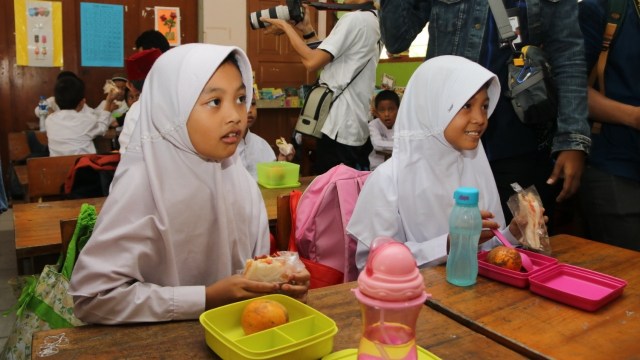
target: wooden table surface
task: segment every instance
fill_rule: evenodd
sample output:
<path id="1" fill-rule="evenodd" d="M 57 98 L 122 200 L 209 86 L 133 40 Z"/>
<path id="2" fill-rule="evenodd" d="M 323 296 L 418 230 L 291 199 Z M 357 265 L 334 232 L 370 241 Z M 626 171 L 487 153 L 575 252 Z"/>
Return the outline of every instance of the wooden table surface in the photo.
<path id="1" fill-rule="evenodd" d="M 13 210 L 15 233 L 16 253 L 18 259 L 46 254 L 54 254 L 60 252 L 61 236 L 58 221 L 77 217 L 83 203 L 94 204 L 99 212 L 106 198 L 100 198 L 78 199 L 37 203 L 15 204 Z M 277 199 L 278 195 L 287 193 L 294 189 L 304 191 L 314 177 L 304 177 L 300 179 L 301 186 L 295 188 L 273 189 L 260 188 L 264 199 L 269 221 L 274 222 L 277 218 Z"/>
<path id="2" fill-rule="evenodd" d="M 547 299 L 528 290 L 513 287 L 479 276 L 476 284 L 469 287 L 456 287 L 446 282 L 444 265 L 422 270 L 427 289 L 434 297 L 427 303 L 430 307 L 511 348 L 531 358 L 582 359 L 640 359 L 640 253 L 567 235 L 558 235 L 551 238 L 552 246 L 552 256 L 565 263 L 593 270 L 623 279 L 629 282 L 622 295 L 596 312 L 585 311 Z"/>
<path id="3" fill-rule="evenodd" d="M 64 333 L 69 342 L 68 346 L 58 347 L 59 352 L 47 359 L 151 359 L 155 358 L 172 359 L 218 359 L 217 355 L 207 347 L 204 337 L 204 330 L 198 321 L 183 321 L 167 323 L 118 326 L 99 326 L 95 325 L 66 329 L 59 329 L 34 333 L 32 359 L 41 359 L 38 355 L 39 349 L 47 336 L 55 336 Z M 524 357 L 473 331 L 424 305 L 419 317 L 417 328 L 417 343 L 442 359 L 523 359 Z M 310 291 L 308 300 L 308 304 L 335 320 L 339 330 L 334 339 L 333 351 L 351 348 L 357 348 L 361 334 L 361 322 L 358 302 L 350 289 L 357 285 L 354 282 Z"/>

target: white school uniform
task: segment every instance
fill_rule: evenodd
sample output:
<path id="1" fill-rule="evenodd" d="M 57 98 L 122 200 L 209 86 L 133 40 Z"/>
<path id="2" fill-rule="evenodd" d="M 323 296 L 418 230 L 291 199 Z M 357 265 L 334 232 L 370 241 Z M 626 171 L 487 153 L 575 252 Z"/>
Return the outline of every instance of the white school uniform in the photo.
<path id="1" fill-rule="evenodd" d="M 388 129 L 384 123 L 378 118 L 376 118 L 369 122 L 369 127 L 371 143 L 373 147 L 373 149 L 369 156 L 370 168 L 372 171 L 385 161 L 384 155 L 379 154 L 375 151 L 391 151 L 393 148 L 393 140 L 394 128 Z"/>
<path id="2" fill-rule="evenodd" d="M 49 152 L 51 156 L 57 156 L 81 154 L 95 154 L 96 150 L 93 140 L 96 136 L 104 135 L 108 129 L 110 121 L 110 116 L 109 112 L 103 111 L 87 112 L 83 111 L 78 112 L 74 110 L 59 110 L 49 115 L 45 121 L 45 128 L 47 133 Z"/>
<path id="3" fill-rule="evenodd" d="M 257 163 L 264 162 L 271 162 L 276 160 L 275 152 L 268 143 L 268 142 L 259 136 L 247 130 L 247 134 L 243 140 L 240 143 L 236 151 L 247 170 L 256 181 L 258 180 L 257 171 Z"/>
<path id="4" fill-rule="evenodd" d="M 375 84 L 375 70 L 378 63 L 379 51 L 378 42 L 380 38 L 379 22 L 375 11 L 357 11 L 343 14 L 327 38 L 322 41 L 318 48 L 333 55 L 333 60 L 323 68 L 320 78 L 320 82 L 328 84 L 334 93 L 334 97 L 339 96 L 333 104 L 323 127 L 322 132 L 339 143 L 352 146 L 360 146 L 364 144 L 369 136 L 368 124 L 369 116 L 369 100 L 374 90 Z M 362 68 L 363 70 L 347 88 L 349 83 Z"/>
<path id="5" fill-rule="evenodd" d="M 70 293 L 74 296 L 75 314 L 84 321 L 107 324 L 195 319 L 205 310 L 205 287 L 234 274 L 243 269 L 246 259 L 269 252 L 269 231 L 265 206 L 258 186 L 244 168 L 236 154 L 220 162 L 203 159 L 192 146 L 186 126 L 187 119 L 204 86 L 229 53 L 234 53 L 240 65 L 244 85 L 250 91 L 252 84 L 251 68 L 247 57 L 239 48 L 195 43 L 180 46 L 167 51 L 156 61 L 147 78 L 140 100 L 140 115 L 125 156 L 121 160 L 115 175 L 110 193 L 100 213 L 91 238 L 80 254 L 71 279 Z"/>

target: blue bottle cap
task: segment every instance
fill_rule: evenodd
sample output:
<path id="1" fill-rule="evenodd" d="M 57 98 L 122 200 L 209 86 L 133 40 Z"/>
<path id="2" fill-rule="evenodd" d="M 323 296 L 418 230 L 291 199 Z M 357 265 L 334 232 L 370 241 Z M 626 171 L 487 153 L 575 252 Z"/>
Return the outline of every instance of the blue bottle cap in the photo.
<path id="1" fill-rule="evenodd" d="M 456 204 L 463 205 L 477 205 L 478 203 L 479 193 L 478 189 L 471 187 L 460 187 L 454 191 L 454 197 Z"/>

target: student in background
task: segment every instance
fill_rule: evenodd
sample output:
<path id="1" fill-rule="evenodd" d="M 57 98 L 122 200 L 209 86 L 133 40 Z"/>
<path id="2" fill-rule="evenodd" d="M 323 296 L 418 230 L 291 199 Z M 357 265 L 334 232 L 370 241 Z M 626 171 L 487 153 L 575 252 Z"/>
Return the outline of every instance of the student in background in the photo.
<path id="1" fill-rule="evenodd" d="M 369 156 L 370 168 L 373 170 L 385 161 L 385 155 L 379 152 L 391 152 L 393 148 L 393 137 L 394 131 L 393 129 L 400 104 L 399 96 L 393 91 L 389 90 L 382 90 L 376 95 L 374 100 L 375 114 L 376 118 L 369 122 L 370 137 L 373 148 L 373 150 Z"/>
<path id="2" fill-rule="evenodd" d="M 51 96 L 46 99 L 48 106 L 48 113 L 50 114 L 54 112 L 61 110 L 55 100 L 55 96 Z M 79 78 L 76 74 L 71 71 L 61 71 L 57 76 L 56 81 L 66 77 L 70 77 Z M 93 109 L 85 103 L 82 109 L 83 112 L 93 112 Z M 39 106 L 36 106 L 34 110 L 36 117 L 39 117 Z"/>
<path id="3" fill-rule="evenodd" d="M 258 114 L 256 99 L 256 94 L 254 93 L 248 113 L 248 122 L 247 129 L 243 138 L 239 143 L 237 151 L 245 167 L 255 180 L 257 180 L 257 163 L 276 161 L 276 157 L 273 149 L 266 140 L 250 131 L 251 127 L 255 124 Z M 295 151 L 286 156 L 278 152 L 277 161 L 291 161 L 295 155 Z"/>
<path id="4" fill-rule="evenodd" d="M 115 74 L 107 81 L 111 82 L 104 85 L 104 93 L 106 94 L 112 90 L 114 85 L 117 90 L 115 99 L 111 105 L 109 109 L 111 116 L 115 119 L 127 112 L 129 108 L 127 104 L 125 96 L 125 92 L 126 86 L 128 81 L 126 76 L 122 74 Z M 106 100 L 103 100 L 95 109 L 104 109 Z"/>
<path id="5" fill-rule="evenodd" d="M 50 156 L 56 156 L 80 154 L 92 154 L 97 152 L 92 139 L 103 134 L 108 130 L 111 119 L 109 110 L 117 96 L 115 90 L 106 95 L 103 109 L 97 109 L 93 112 L 88 113 L 82 110 L 85 105 L 85 89 L 84 82 L 76 77 L 64 77 L 56 82 L 55 91 L 55 101 L 61 109 L 47 117 L 45 122 Z"/>
<path id="6" fill-rule="evenodd" d="M 635 250 L 640 252 L 640 206 L 638 202 L 640 198 L 640 73 L 637 68 L 640 61 L 640 18 L 638 14 L 638 2 L 629 0 L 584 0 L 579 3 L 581 29 L 584 35 L 587 66 L 590 70 L 597 66 L 599 56 L 602 49 L 602 42 L 609 11 L 609 2 L 616 1 L 626 2 L 625 12 L 609 49 L 604 74 L 604 94 L 600 93 L 598 82 L 588 89 L 589 93 L 588 103 L 590 120 L 600 123 L 601 128 L 592 135 L 592 146 L 586 169 L 581 179 L 580 200 L 587 238 Z"/>
<path id="7" fill-rule="evenodd" d="M 169 51 L 156 62 L 149 74 L 139 102 L 141 111 L 127 154 L 123 156 L 115 175 L 110 194 L 101 211 L 91 238 L 81 252 L 71 278 L 70 292 L 74 298 L 76 316 L 86 322 L 109 324 L 196 319 L 205 310 L 245 299 L 277 292 L 300 298 L 307 294 L 309 274 L 306 270 L 290 275 L 290 283 L 283 284 L 251 281 L 238 274 L 244 267 L 247 259 L 269 253 L 269 229 L 265 206 L 258 186 L 244 168 L 235 152 L 245 130 L 249 105 L 245 99 L 251 95 L 252 76 L 249 60 L 240 48 L 207 44 L 186 44 Z"/>
<path id="8" fill-rule="evenodd" d="M 371 243 L 377 236 L 389 236 L 409 246 L 419 267 L 441 263 L 446 260 L 449 225 L 448 218 L 454 203 L 453 195 L 456 188 L 463 186 L 478 188 L 483 229 L 505 228 L 505 221 L 496 185 L 480 139 L 488 125 L 488 117 L 495 109 L 501 88 L 496 76 L 478 64 L 459 56 L 441 56 L 425 61 L 412 75 L 403 97 L 395 127 L 393 156 L 377 168 L 367 179 L 346 230 L 357 241 L 356 264 L 361 271 L 366 262 Z M 521 232 L 513 220 L 502 232 L 515 245 Z M 485 242 L 493 237 L 491 231 L 483 230 L 480 242 Z M 483 246 L 491 247 L 498 244 L 496 239 Z"/>
<path id="9" fill-rule="evenodd" d="M 163 53 L 167 51 L 171 48 L 169 43 L 165 36 L 160 32 L 154 29 L 145 31 L 139 35 L 136 39 L 135 44 L 136 51 L 140 51 L 152 49 L 159 49 Z"/>

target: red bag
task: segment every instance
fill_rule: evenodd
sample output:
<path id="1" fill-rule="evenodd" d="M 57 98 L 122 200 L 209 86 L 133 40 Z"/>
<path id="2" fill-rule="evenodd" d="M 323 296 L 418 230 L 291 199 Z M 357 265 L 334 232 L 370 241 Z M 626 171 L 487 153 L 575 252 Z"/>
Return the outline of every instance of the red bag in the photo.
<path id="1" fill-rule="evenodd" d="M 326 265 L 304 258 L 301 255 L 300 258 L 311 275 L 309 289 L 319 288 L 332 285 L 343 283 L 344 273 Z M 296 219 L 296 211 L 299 199 L 303 194 L 297 190 L 293 190 L 290 194 L 291 229 L 289 244 L 289 251 L 297 252 L 295 237 Z"/>

